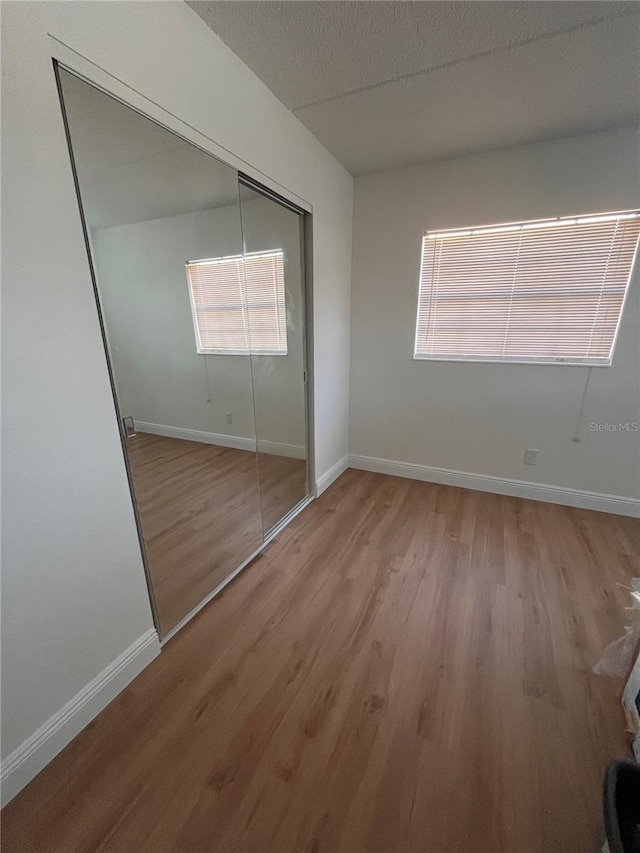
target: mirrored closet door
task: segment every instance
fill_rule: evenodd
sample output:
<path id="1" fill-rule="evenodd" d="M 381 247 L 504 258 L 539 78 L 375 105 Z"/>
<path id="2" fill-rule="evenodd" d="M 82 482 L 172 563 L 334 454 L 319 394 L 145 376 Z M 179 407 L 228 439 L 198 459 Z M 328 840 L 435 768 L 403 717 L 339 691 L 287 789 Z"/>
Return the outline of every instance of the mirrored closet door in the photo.
<path id="1" fill-rule="evenodd" d="M 266 538 L 308 495 L 304 274 L 301 213 L 256 188 L 241 184 L 236 170 L 61 67 L 56 67 L 93 277 L 93 282 L 145 567 L 156 621 L 161 636 L 166 636 L 260 549 Z"/>
<path id="2" fill-rule="evenodd" d="M 305 333 L 305 303 L 303 253 L 303 216 L 281 201 L 268 196 L 247 182 L 239 188 L 245 265 L 245 278 L 250 307 L 249 324 L 255 419 L 262 514 L 265 533 L 277 526 L 308 494 L 307 451 Z"/>

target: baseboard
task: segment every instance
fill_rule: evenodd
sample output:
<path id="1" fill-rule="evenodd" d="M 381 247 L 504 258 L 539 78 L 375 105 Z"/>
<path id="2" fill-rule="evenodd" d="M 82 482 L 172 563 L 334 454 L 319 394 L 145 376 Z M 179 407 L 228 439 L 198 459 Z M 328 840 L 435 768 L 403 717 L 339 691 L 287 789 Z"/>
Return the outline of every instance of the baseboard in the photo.
<path id="1" fill-rule="evenodd" d="M 324 474 L 316 480 L 316 497 L 321 495 L 349 466 L 349 457 L 345 455 L 343 458 L 336 463 Z"/>
<path id="2" fill-rule="evenodd" d="M 135 420 L 136 431 L 162 436 L 244 450 L 255 451 L 256 444 L 254 439 L 230 435 L 221 434 L 146 422 Z"/>
<path id="3" fill-rule="evenodd" d="M 258 452 L 268 454 L 291 458 L 306 459 L 306 451 L 304 446 L 283 443 L 259 439 L 257 444 Z"/>
<path id="4" fill-rule="evenodd" d="M 640 517 L 640 500 L 619 496 L 596 493 L 556 486 L 471 473 L 358 455 L 349 455 L 349 467 L 379 473 L 505 495 L 634 517 Z"/>
<path id="5" fill-rule="evenodd" d="M 2 762 L 1 775 L 1 801 L 3 806 L 8 802 L 29 782 L 105 707 L 160 653 L 159 637 L 155 629 L 149 629 L 28 738 Z"/>
<path id="6" fill-rule="evenodd" d="M 177 427 L 135 420 L 135 428 L 140 432 L 191 441 L 256 452 L 256 439 Z M 304 446 L 276 442 L 260 439 L 257 446 L 259 452 L 293 458 L 303 459 L 306 455 Z"/>

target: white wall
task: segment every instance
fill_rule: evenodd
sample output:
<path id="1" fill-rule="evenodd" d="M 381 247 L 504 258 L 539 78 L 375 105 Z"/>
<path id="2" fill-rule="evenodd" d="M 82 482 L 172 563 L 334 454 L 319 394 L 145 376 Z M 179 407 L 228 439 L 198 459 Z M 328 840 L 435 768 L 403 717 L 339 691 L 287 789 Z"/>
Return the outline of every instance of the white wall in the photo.
<path id="1" fill-rule="evenodd" d="M 3 366 L 4 414 L 2 637 L 3 755 L 7 756 L 150 627 L 152 623 L 103 354 L 51 61 L 52 43 L 48 33 L 309 202 L 314 210 L 316 413 L 316 472 L 320 476 L 347 452 L 348 409 L 351 205 L 352 179 L 323 148 L 183 2 L 2 3 L 3 73 Z"/>
<path id="2" fill-rule="evenodd" d="M 622 129 L 371 175 L 355 180 L 352 310 L 351 454 L 636 498 L 640 495 L 640 433 L 589 431 L 588 422 L 639 422 L 639 269 L 628 298 L 612 368 L 593 368 L 581 423 L 579 444 L 573 441 L 588 370 L 583 367 L 412 361 L 422 231 L 637 207 L 640 199 L 637 137 L 634 131 Z M 528 447 L 540 449 L 537 467 L 523 466 L 524 449 Z"/>
<path id="3" fill-rule="evenodd" d="M 197 353 L 184 265 L 186 260 L 240 254 L 242 245 L 239 206 L 235 205 L 92 231 L 92 244 L 122 415 L 132 415 L 137 422 L 191 430 L 255 441 L 257 428 L 259 441 L 268 442 L 272 453 L 284 444 L 283 451 L 304 454 L 305 436 L 300 241 L 296 214 L 269 200 L 256 198 L 242 201 L 242 216 L 248 251 L 284 248 L 288 346 L 287 356 L 204 356 Z M 232 415 L 232 425 L 226 423 L 226 413 Z"/>

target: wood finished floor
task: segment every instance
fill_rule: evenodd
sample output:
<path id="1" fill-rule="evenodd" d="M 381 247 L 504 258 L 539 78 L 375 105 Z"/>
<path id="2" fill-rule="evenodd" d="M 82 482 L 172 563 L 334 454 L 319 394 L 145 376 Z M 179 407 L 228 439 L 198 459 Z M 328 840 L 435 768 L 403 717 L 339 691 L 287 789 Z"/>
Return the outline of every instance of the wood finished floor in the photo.
<path id="1" fill-rule="evenodd" d="M 292 509 L 309 493 L 306 483 L 306 460 L 258 452 L 258 463 L 262 517 L 265 533 L 275 526 Z"/>
<path id="2" fill-rule="evenodd" d="M 258 458 L 253 452 L 143 433 L 127 439 L 127 450 L 157 609 L 163 634 L 167 633 L 263 543 L 263 528 L 267 530 L 305 496 L 305 461 L 260 453 Z"/>
<path id="3" fill-rule="evenodd" d="M 621 587 L 637 570 L 640 546 L 637 520 L 349 470 L 318 500 L 297 517 L 240 576 L 165 647 L 161 655 L 10 804 L 2 814 L 3 853 L 34 851 L 195 851 L 346 853 L 596 853 L 601 842 L 600 782 L 607 760 L 628 754 L 620 701 L 621 681 L 595 676 L 591 670 L 606 644 L 620 634 L 627 594 Z"/>

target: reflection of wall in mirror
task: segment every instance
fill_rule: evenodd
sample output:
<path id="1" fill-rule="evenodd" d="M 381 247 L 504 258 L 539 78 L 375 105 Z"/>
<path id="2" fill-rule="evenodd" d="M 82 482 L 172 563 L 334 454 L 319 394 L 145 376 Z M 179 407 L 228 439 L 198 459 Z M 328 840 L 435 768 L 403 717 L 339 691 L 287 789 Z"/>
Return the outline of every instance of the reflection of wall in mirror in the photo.
<path id="1" fill-rule="evenodd" d="M 189 260 L 238 254 L 240 250 L 238 205 L 229 206 L 92 231 L 92 240 L 114 374 L 122 413 L 133 416 L 138 428 L 250 449 L 255 443 L 254 407 L 259 449 L 284 455 L 303 456 L 305 441 L 300 245 L 295 214 L 264 198 L 242 201 L 248 251 L 284 248 L 288 328 L 288 355 L 257 357 L 227 356 L 197 354 L 184 263 Z M 232 424 L 227 424 L 226 413 L 232 414 Z"/>

